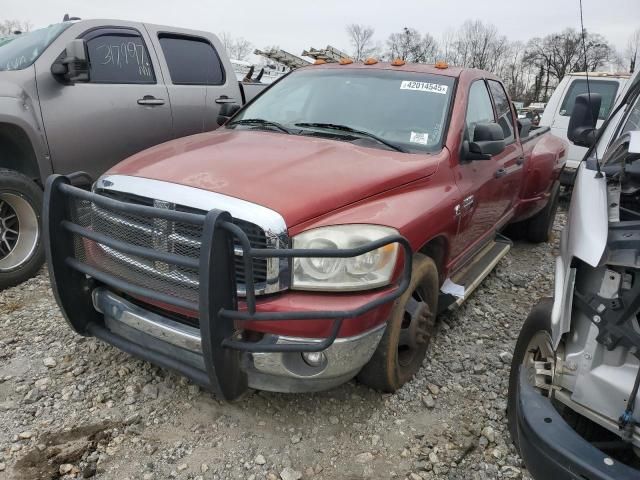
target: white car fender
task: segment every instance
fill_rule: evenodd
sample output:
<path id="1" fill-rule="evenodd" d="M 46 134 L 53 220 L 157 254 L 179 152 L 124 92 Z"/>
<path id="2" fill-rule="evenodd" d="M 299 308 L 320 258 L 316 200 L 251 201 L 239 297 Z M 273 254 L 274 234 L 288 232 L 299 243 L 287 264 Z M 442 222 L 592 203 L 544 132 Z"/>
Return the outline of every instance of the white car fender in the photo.
<path id="1" fill-rule="evenodd" d="M 571 268 L 573 257 L 577 258 L 594 267 L 600 263 L 606 247 L 608 232 L 608 208 L 606 179 L 604 173 L 599 177 L 594 170 L 586 169 L 586 163 L 582 162 L 577 173 L 566 225 L 562 233 L 560 245 L 560 255 L 556 258 L 554 301 L 551 317 L 552 341 L 556 349 L 563 334 L 569 331 L 571 320 L 571 313 L 575 276 L 575 268 Z"/>

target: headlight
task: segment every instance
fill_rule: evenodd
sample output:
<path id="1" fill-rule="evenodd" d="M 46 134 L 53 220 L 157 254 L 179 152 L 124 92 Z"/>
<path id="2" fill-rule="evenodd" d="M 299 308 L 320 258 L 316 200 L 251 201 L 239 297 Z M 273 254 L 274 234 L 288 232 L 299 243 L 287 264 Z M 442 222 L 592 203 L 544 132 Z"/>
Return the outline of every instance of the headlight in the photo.
<path id="1" fill-rule="evenodd" d="M 376 249 L 356 257 L 344 258 L 294 258 L 292 288 L 300 290 L 333 290 L 352 291 L 369 289 L 383 286 L 389 284 L 396 263 L 398 244 L 394 243 Z M 382 226 L 353 224 L 322 227 L 304 232 L 293 238 L 293 249 L 327 249 L 332 250 L 353 248 L 398 233 L 395 229 Z"/>

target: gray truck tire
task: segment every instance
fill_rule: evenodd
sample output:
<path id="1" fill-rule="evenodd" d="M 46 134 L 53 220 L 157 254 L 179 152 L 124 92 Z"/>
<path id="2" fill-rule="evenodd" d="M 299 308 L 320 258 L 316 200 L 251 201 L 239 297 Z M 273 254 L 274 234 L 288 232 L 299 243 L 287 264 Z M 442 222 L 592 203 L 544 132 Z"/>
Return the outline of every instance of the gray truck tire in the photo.
<path id="1" fill-rule="evenodd" d="M 44 262 L 45 256 L 44 248 L 41 237 L 41 221 L 43 193 L 36 183 L 21 173 L 6 169 L 0 169 L 0 290 L 16 285 L 35 275 Z"/>
<path id="2" fill-rule="evenodd" d="M 374 389 L 386 392 L 394 392 L 411 379 L 421 366 L 426 355 L 429 342 L 435 331 L 435 322 L 439 290 L 438 271 L 436 265 L 432 259 L 417 252 L 413 258 L 411 282 L 407 290 L 395 303 L 387 323 L 385 332 L 377 348 L 369 362 L 365 365 L 357 377 L 360 382 Z"/>
<path id="3" fill-rule="evenodd" d="M 542 243 L 547 242 L 551 239 L 551 235 L 554 222 L 559 202 L 560 184 L 558 181 L 553 188 L 548 202 L 544 209 L 539 212 L 533 217 L 526 221 L 525 227 L 526 229 L 525 238 L 529 241 L 535 243 Z"/>

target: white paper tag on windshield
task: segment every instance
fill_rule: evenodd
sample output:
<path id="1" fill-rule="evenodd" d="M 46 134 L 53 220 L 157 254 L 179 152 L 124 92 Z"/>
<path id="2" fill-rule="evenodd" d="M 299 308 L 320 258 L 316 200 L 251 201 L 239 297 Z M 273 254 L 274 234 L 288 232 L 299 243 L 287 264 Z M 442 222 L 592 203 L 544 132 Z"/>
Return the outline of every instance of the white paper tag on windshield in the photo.
<path id="1" fill-rule="evenodd" d="M 410 90 L 427 92 L 432 93 L 446 94 L 448 90 L 448 86 L 446 85 L 426 82 L 408 81 L 402 81 L 401 84 L 400 89 L 405 90 Z"/>
<path id="2" fill-rule="evenodd" d="M 428 133 L 424 133 L 414 132 L 412 130 L 410 137 L 410 142 L 425 145 L 428 143 Z"/>

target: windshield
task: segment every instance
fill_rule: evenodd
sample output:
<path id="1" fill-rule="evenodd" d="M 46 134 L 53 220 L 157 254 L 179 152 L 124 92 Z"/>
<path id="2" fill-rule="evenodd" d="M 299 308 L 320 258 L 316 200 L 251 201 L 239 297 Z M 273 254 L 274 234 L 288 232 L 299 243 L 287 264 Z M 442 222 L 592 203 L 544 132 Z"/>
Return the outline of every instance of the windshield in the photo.
<path id="1" fill-rule="evenodd" d="M 71 23 L 70 22 L 57 24 L 13 37 L 10 41 L 6 42 L 0 41 L 0 71 L 21 70 L 33 64 L 42 53 Z"/>
<path id="2" fill-rule="evenodd" d="M 372 69 L 319 69 L 307 68 L 293 73 L 272 87 L 236 116 L 228 128 L 267 128 L 278 125 L 277 131 L 303 135 L 325 136 L 339 140 L 366 142 L 366 146 L 386 149 L 393 147 L 398 150 L 416 153 L 430 152 L 440 149 L 454 83 L 454 78 L 444 76 L 418 73 Z"/>

